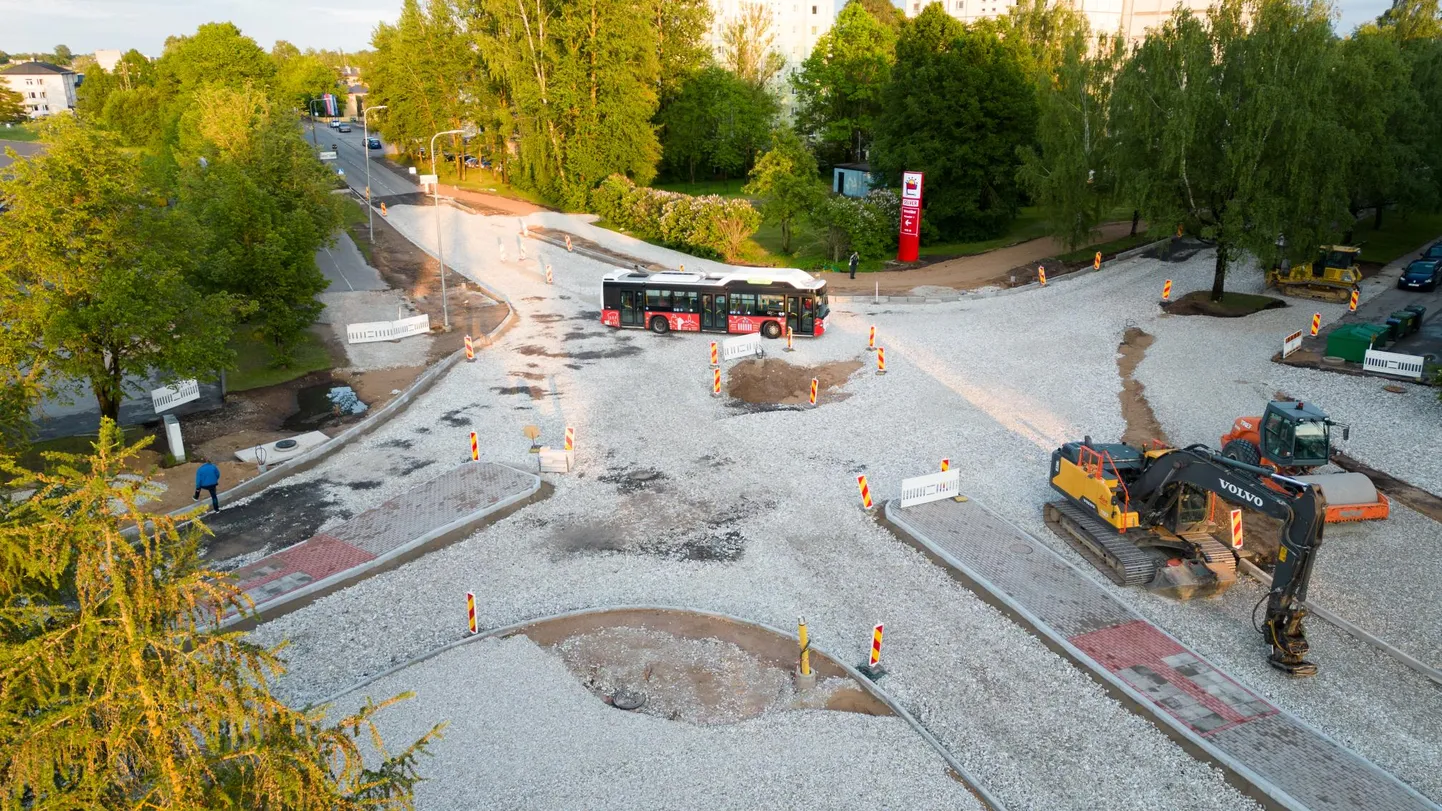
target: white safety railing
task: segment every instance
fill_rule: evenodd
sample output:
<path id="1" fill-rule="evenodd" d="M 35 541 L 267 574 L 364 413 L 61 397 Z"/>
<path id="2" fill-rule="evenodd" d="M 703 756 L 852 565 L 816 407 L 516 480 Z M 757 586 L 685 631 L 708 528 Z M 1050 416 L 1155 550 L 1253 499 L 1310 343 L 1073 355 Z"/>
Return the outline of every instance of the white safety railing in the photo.
<path id="1" fill-rule="evenodd" d="M 1284 359 L 1302 347 L 1302 331 L 1297 331 L 1284 338 L 1282 353 Z"/>
<path id="2" fill-rule="evenodd" d="M 421 315 L 385 322 L 365 322 L 347 325 L 347 339 L 350 344 L 394 340 L 430 332 L 429 315 Z"/>
<path id="3" fill-rule="evenodd" d="M 954 497 L 960 494 L 959 483 L 959 469 L 952 470 L 904 479 L 901 488 L 900 507 L 907 507 L 946 498 Z"/>
<path id="4" fill-rule="evenodd" d="M 1368 349 L 1365 354 L 1363 367 L 1365 371 L 1412 378 L 1421 379 L 1424 371 L 1425 357 L 1386 352 Z"/>
<path id="5" fill-rule="evenodd" d="M 740 358 L 764 355 L 761 345 L 762 337 L 758 334 L 754 333 L 723 340 L 722 345 L 723 360 L 729 361 Z"/>
<path id="6" fill-rule="evenodd" d="M 198 381 L 194 379 L 180 380 L 171 385 L 156 389 L 151 391 L 153 406 L 155 413 L 159 413 L 185 403 L 199 399 L 200 395 Z"/>

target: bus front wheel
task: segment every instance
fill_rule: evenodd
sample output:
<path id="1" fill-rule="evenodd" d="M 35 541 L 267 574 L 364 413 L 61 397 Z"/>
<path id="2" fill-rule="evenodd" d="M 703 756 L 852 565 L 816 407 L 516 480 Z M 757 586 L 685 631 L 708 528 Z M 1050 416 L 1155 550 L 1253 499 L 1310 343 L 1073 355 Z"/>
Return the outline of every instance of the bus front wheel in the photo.
<path id="1" fill-rule="evenodd" d="M 669 323 L 666 318 L 659 316 L 651 318 L 650 327 L 651 331 L 657 334 L 666 334 L 669 330 Z"/>
<path id="2" fill-rule="evenodd" d="M 764 336 L 769 339 L 775 339 L 780 337 L 781 333 L 780 325 L 774 321 L 768 321 L 763 324 L 761 331 Z"/>

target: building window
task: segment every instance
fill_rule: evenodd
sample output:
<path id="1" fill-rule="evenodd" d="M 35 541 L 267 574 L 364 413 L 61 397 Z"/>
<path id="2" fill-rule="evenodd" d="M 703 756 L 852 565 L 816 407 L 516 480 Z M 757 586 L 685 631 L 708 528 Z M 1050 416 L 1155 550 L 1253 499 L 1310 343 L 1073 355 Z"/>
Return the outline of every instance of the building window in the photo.
<path id="1" fill-rule="evenodd" d="M 818 8 L 815 4 L 811 8 L 811 13 L 815 16 L 818 12 Z"/>
<path id="2" fill-rule="evenodd" d="M 26 85 L 33 85 L 34 81 L 33 79 L 26 79 L 25 82 Z"/>

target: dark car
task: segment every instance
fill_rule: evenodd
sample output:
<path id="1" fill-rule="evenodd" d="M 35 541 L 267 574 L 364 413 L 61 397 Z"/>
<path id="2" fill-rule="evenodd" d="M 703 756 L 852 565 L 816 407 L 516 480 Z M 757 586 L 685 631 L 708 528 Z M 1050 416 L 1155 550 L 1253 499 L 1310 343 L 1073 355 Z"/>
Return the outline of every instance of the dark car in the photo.
<path id="1" fill-rule="evenodd" d="M 380 149 L 383 147 L 380 139 L 376 137 L 369 137 L 367 143 L 368 149 Z"/>
<path id="2" fill-rule="evenodd" d="M 1429 291 L 1437 289 L 1438 284 L 1442 279 L 1442 260 L 1417 260 L 1410 263 L 1398 280 L 1398 289 L 1411 289 Z"/>
<path id="3" fill-rule="evenodd" d="M 479 157 L 472 155 L 468 155 L 464 157 L 464 165 L 469 168 L 479 168 L 481 165 L 481 160 Z"/>
<path id="4" fill-rule="evenodd" d="M 342 133 L 348 133 L 352 132 L 352 128 L 347 124 L 342 124 L 338 127 L 338 131 Z"/>
<path id="5" fill-rule="evenodd" d="M 1442 260 L 1442 241 L 1438 241 L 1424 250 L 1420 258 L 1424 260 Z"/>

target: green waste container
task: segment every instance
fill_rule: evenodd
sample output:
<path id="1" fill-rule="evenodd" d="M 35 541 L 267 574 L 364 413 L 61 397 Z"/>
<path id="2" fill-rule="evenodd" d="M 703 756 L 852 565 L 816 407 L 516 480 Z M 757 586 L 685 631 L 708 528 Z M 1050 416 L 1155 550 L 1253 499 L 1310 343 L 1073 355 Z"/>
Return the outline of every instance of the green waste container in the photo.
<path id="1" fill-rule="evenodd" d="M 1371 324 L 1359 324 L 1358 327 L 1370 336 L 1371 344 L 1371 348 L 1380 350 L 1384 348 L 1389 344 L 1394 341 L 1392 328 L 1385 325 Z"/>
<path id="2" fill-rule="evenodd" d="M 1389 320 L 1396 319 L 1400 324 L 1401 330 L 1398 338 L 1408 336 L 1416 332 L 1420 323 L 1420 320 L 1415 312 L 1404 309 L 1390 313 Z"/>
<path id="3" fill-rule="evenodd" d="M 1369 324 L 1342 325 L 1328 333 L 1326 345 L 1326 355 L 1339 357 L 1349 362 L 1362 363 L 1367 350 L 1373 346 L 1377 338 L 1377 334 L 1382 328 Z"/>
<path id="4" fill-rule="evenodd" d="M 1426 309 L 1427 309 L 1425 305 L 1413 303 L 1403 309 L 1416 313 L 1417 321 L 1419 326 L 1425 318 Z"/>

